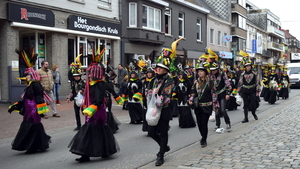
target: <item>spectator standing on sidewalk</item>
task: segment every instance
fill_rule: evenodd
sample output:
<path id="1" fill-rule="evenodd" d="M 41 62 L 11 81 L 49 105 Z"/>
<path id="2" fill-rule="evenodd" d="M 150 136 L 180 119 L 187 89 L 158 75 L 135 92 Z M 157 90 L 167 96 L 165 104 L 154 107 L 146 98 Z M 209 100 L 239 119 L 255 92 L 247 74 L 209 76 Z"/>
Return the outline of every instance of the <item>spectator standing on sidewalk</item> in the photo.
<path id="1" fill-rule="evenodd" d="M 53 117 L 60 117 L 60 115 L 58 115 L 54 101 L 54 98 L 52 90 L 54 85 L 53 77 L 52 73 L 50 69 L 48 69 L 49 65 L 48 61 L 42 61 L 41 65 L 43 66 L 39 69 L 37 71 L 40 76 L 41 80 L 40 82 L 42 85 L 44 90 L 49 96 L 52 100 L 53 101 L 48 104 L 50 104 L 53 115 Z M 45 116 L 42 118 L 48 119 L 48 117 L 45 113 Z"/>
<path id="2" fill-rule="evenodd" d="M 55 93 L 56 99 L 56 104 L 59 105 L 60 105 L 60 101 L 59 94 L 61 82 L 61 75 L 59 71 L 58 66 L 57 64 L 54 64 L 52 68 L 52 71 L 54 83 L 53 92 Z"/>
<path id="3" fill-rule="evenodd" d="M 122 86 L 123 80 L 125 76 L 128 76 L 128 72 L 127 71 L 123 66 L 122 64 L 119 64 L 118 67 L 117 83 L 117 86 L 119 90 L 118 91 L 118 95 L 121 96 L 122 96 L 123 92 L 122 90 Z"/>
<path id="4" fill-rule="evenodd" d="M 259 120 L 255 112 L 258 106 L 257 99 L 259 95 L 260 89 L 259 82 L 259 78 L 256 72 L 252 71 L 252 62 L 251 62 L 249 54 L 243 51 L 240 51 L 240 55 L 244 57 L 242 63 L 245 67 L 245 72 L 242 73 L 239 80 L 238 87 L 237 91 L 240 93 L 243 99 L 244 107 L 243 106 L 244 112 L 244 119 L 241 123 L 245 123 L 249 121 L 248 118 L 248 111 L 249 109 L 252 113 L 255 120 Z"/>
<path id="5" fill-rule="evenodd" d="M 71 72 L 73 76 L 73 80 L 74 79 L 71 83 L 71 91 L 69 97 L 67 98 L 67 102 L 74 101 L 74 108 L 76 121 L 77 127 L 73 130 L 75 131 L 79 130 L 81 128 L 80 109 L 80 105 L 79 107 L 76 103 L 76 100 L 74 100 L 79 93 L 82 94 L 83 94 L 85 86 L 85 82 L 82 80 L 81 75 L 81 64 L 79 63 L 73 63 L 69 66 L 71 67 Z"/>

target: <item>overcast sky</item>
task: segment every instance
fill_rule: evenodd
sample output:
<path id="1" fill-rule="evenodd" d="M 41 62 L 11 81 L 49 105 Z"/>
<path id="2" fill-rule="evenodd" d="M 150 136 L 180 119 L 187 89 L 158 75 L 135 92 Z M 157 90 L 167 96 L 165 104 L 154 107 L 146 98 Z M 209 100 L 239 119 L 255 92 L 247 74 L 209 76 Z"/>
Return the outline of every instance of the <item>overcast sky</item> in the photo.
<path id="1" fill-rule="evenodd" d="M 289 32 L 299 40 L 300 40 L 300 18 L 299 14 L 300 0 L 252 0 L 248 0 L 256 6 L 262 9 L 266 8 L 276 15 L 280 18 L 281 24 L 282 29 L 289 30 Z"/>

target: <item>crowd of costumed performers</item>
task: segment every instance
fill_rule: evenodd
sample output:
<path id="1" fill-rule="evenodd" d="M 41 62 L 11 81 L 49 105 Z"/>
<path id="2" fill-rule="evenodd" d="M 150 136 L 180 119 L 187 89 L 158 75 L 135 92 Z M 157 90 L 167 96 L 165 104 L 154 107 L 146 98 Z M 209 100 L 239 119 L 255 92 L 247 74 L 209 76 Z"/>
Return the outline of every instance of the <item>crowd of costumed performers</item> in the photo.
<path id="1" fill-rule="evenodd" d="M 195 67 L 191 66 L 188 61 L 187 51 L 183 49 L 183 54 L 177 55 L 177 45 L 182 38 L 176 40 L 171 44 L 171 48 L 163 48 L 162 52 L 152 51 L 147 60 L 141 57 L 131 60 L 128 70 L 130 75 L 124 77 L 122 97 L 115 92 L 114 85 L 114 80 L 117 76 L 110 64 L 110 58 L 107 58 L 107 62 L 103 63 L 103 57 L 105 49 L 92 50 L 92 54 L 87 56 L 78 55 L 75 60 L 70 66 L 70 71 L 74 79 L 71 83 L 70 94 L 67 101 L 74 101 L 74 109 L 77 127 L 73 130 L 77 132 L 69 144 L 70 152 L 80 156 L 76 161 L 81 162 L 90 161 L 90 157 L 98 157 L 105 158 L 118 152 L 120 148 L 114 135 L 119 129 L 120 123 L 112 112 L 112 98 L 121 106 L 126 101 L 126 105 L 130 119 L 130 124 L 142 124 L 142 131 L 147 133 L 157 144 L 159 148 L 155 165 L 159 166 L 163 164 L 165 153 L 171 150 L 168 144 L 168 133 L 170 129 L 169 121 L 178 116 L 178 128 L 194 128 L 197 124 L 200 135 L 200 147 L 207 147 L 208 123 L 211 117 L 215 118 L 216 130 L 221 129 L 221 118 L 223 116 L 227 130 L 231 130 L 231 122 L 227 110 L 236 110 L 243 101 L 244 118 L 241 123 L 249 122 L 248 114 L 250 110 L 254 119 L 259 120 L 256 111 L 259 106 L 260 98 L 272 105 L 280 98 L 285 99 L 289 98 L 289 90 L 290 84 L 286 66 L 277 64 L 262 65 L 262 81 L 257 73 L 248 53 L 241 50 L 238 54 L 243 57 L 238 68 L 234 69 L 233 63 L 220 60 L 219 56 L 210 49 L 197 60 Z M 28 66 L 25 72 L 27 86 L 19 101 L 9 106 L 8 112 L 16 111 L 23 115 L 23 119 L 16 137 L 12 143 L 12 149 L 29 153 L 44 151 L 49 148 L 50 138 L 45 132 L 41 119 L 49 110 L 46 103 L 52 101 L 41 86 L 39 74 L 33 69 L 37 56 L 32 50 L 15 50 Z M 82 80 L 80 57 L 87 57 L 92 62 L 87 69 L 87 80 Z M 151 123 L 148 118 L 149 110 L 153 110 L 152 114 L 160 113 L 155 124 Z M 81 126 L 80 114 L 84 115 L 85 123 Z M 155 99 L 154 104 L 149 103 Z"/>
<path id="2" fill-rule="evenodd" d="M 264 101 L 268 102 L 269 104 L 273 104 L 280 98 L 285 99 L 289 98 L 289 94 L 290 82 L 289 77 L 287 74 L 287 69 L 286 65 L 274 64 L 275 65 L 269 64 L 262 66 L 263 73 L 263 77 L 261 83 L 263 87 L 260 97 L 263 97 Z"/>

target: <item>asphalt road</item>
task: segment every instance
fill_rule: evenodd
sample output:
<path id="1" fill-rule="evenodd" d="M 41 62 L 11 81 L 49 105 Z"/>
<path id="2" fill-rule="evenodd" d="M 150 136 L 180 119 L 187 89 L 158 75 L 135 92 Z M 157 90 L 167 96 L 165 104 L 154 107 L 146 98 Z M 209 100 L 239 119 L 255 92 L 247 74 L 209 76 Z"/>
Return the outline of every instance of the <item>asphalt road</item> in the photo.
<path id="1" fill-rule="evenodd" d="M 7 169 L 30 169 L 34 168 L 49 169 L 55 168 L 56 169 L 79 169 L 86 168 L 109 169 L 125 169 L 138 168 L 146 165 L 152 162 L 154 168 L 154 161 L 159 148 L 155 141 L 148 137 L 146 133 L 141 131 L 142 125 L 137 125 L 129 124 L 129 115 L 125 112 L 117 116 L 121 123 L 119 131 L 114 135 L 120 146 L 120 152 L 106 159 L 96 158 L 91 158 L 91 161 L 87 163 L 78 163 L 74 159 L 80 157 L 70 153 L 67 146 L 74 135 L 73 126 L 52 130 L 47 132 L 52 138 L 52 142 L 48 151 L 42 153 L 30 154 L 24 154 L 24 152 L 19 152 L 11 150 L 10 139 L 0 142 L 0 168 Z M 178 128 L 178 118 L 174 118 L 170 123 L 171 127 L 169 134 L 169 144 L 172 150 L 165 155 L 171 155 L 175 152 L 184 151 L 185 148 L 193 144 L 198 143 L 201 137 L 197 127 L 185 129 Z M 232 124 L 232 133 L 235 129 L 235 124 L 240 123 L 243 119 L 243 111 L 241 105 L 238 110 L 228 111 Z M 259 113 L 274 106 L 262 101 L 258 110 L 257 109 L 258 118 L 260 118 Z M 210 144 L 209 137 L 213 135 L 218 135 L 212 130 L 215 126 L 215 122 L 209 122 L 209 128 L 208 145 Z M 300 93 L 300 89 L 292 89 L 289 99 L 291 99 Z M 290 100 L 279 100 L 274 105 L 283 104 Z M 223 117 L 221 120 L 221 127 L 226 128 L 226 127 Z M 249 121 L 254 120 L 250 112 L 249 114 Z"/>

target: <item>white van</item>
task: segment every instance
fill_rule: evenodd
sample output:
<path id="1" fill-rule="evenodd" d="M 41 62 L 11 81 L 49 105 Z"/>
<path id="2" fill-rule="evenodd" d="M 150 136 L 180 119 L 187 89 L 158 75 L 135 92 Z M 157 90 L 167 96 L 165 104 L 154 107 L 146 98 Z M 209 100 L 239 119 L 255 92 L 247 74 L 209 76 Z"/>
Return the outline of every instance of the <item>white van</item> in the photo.
<path id="1" fill-rule="evenodd" d="M 287 74 L 289 75 L 291 87 L 300 87 L 300 63 L 288 63 L 287 66 L 287 71 L 288 69 Z"/>

